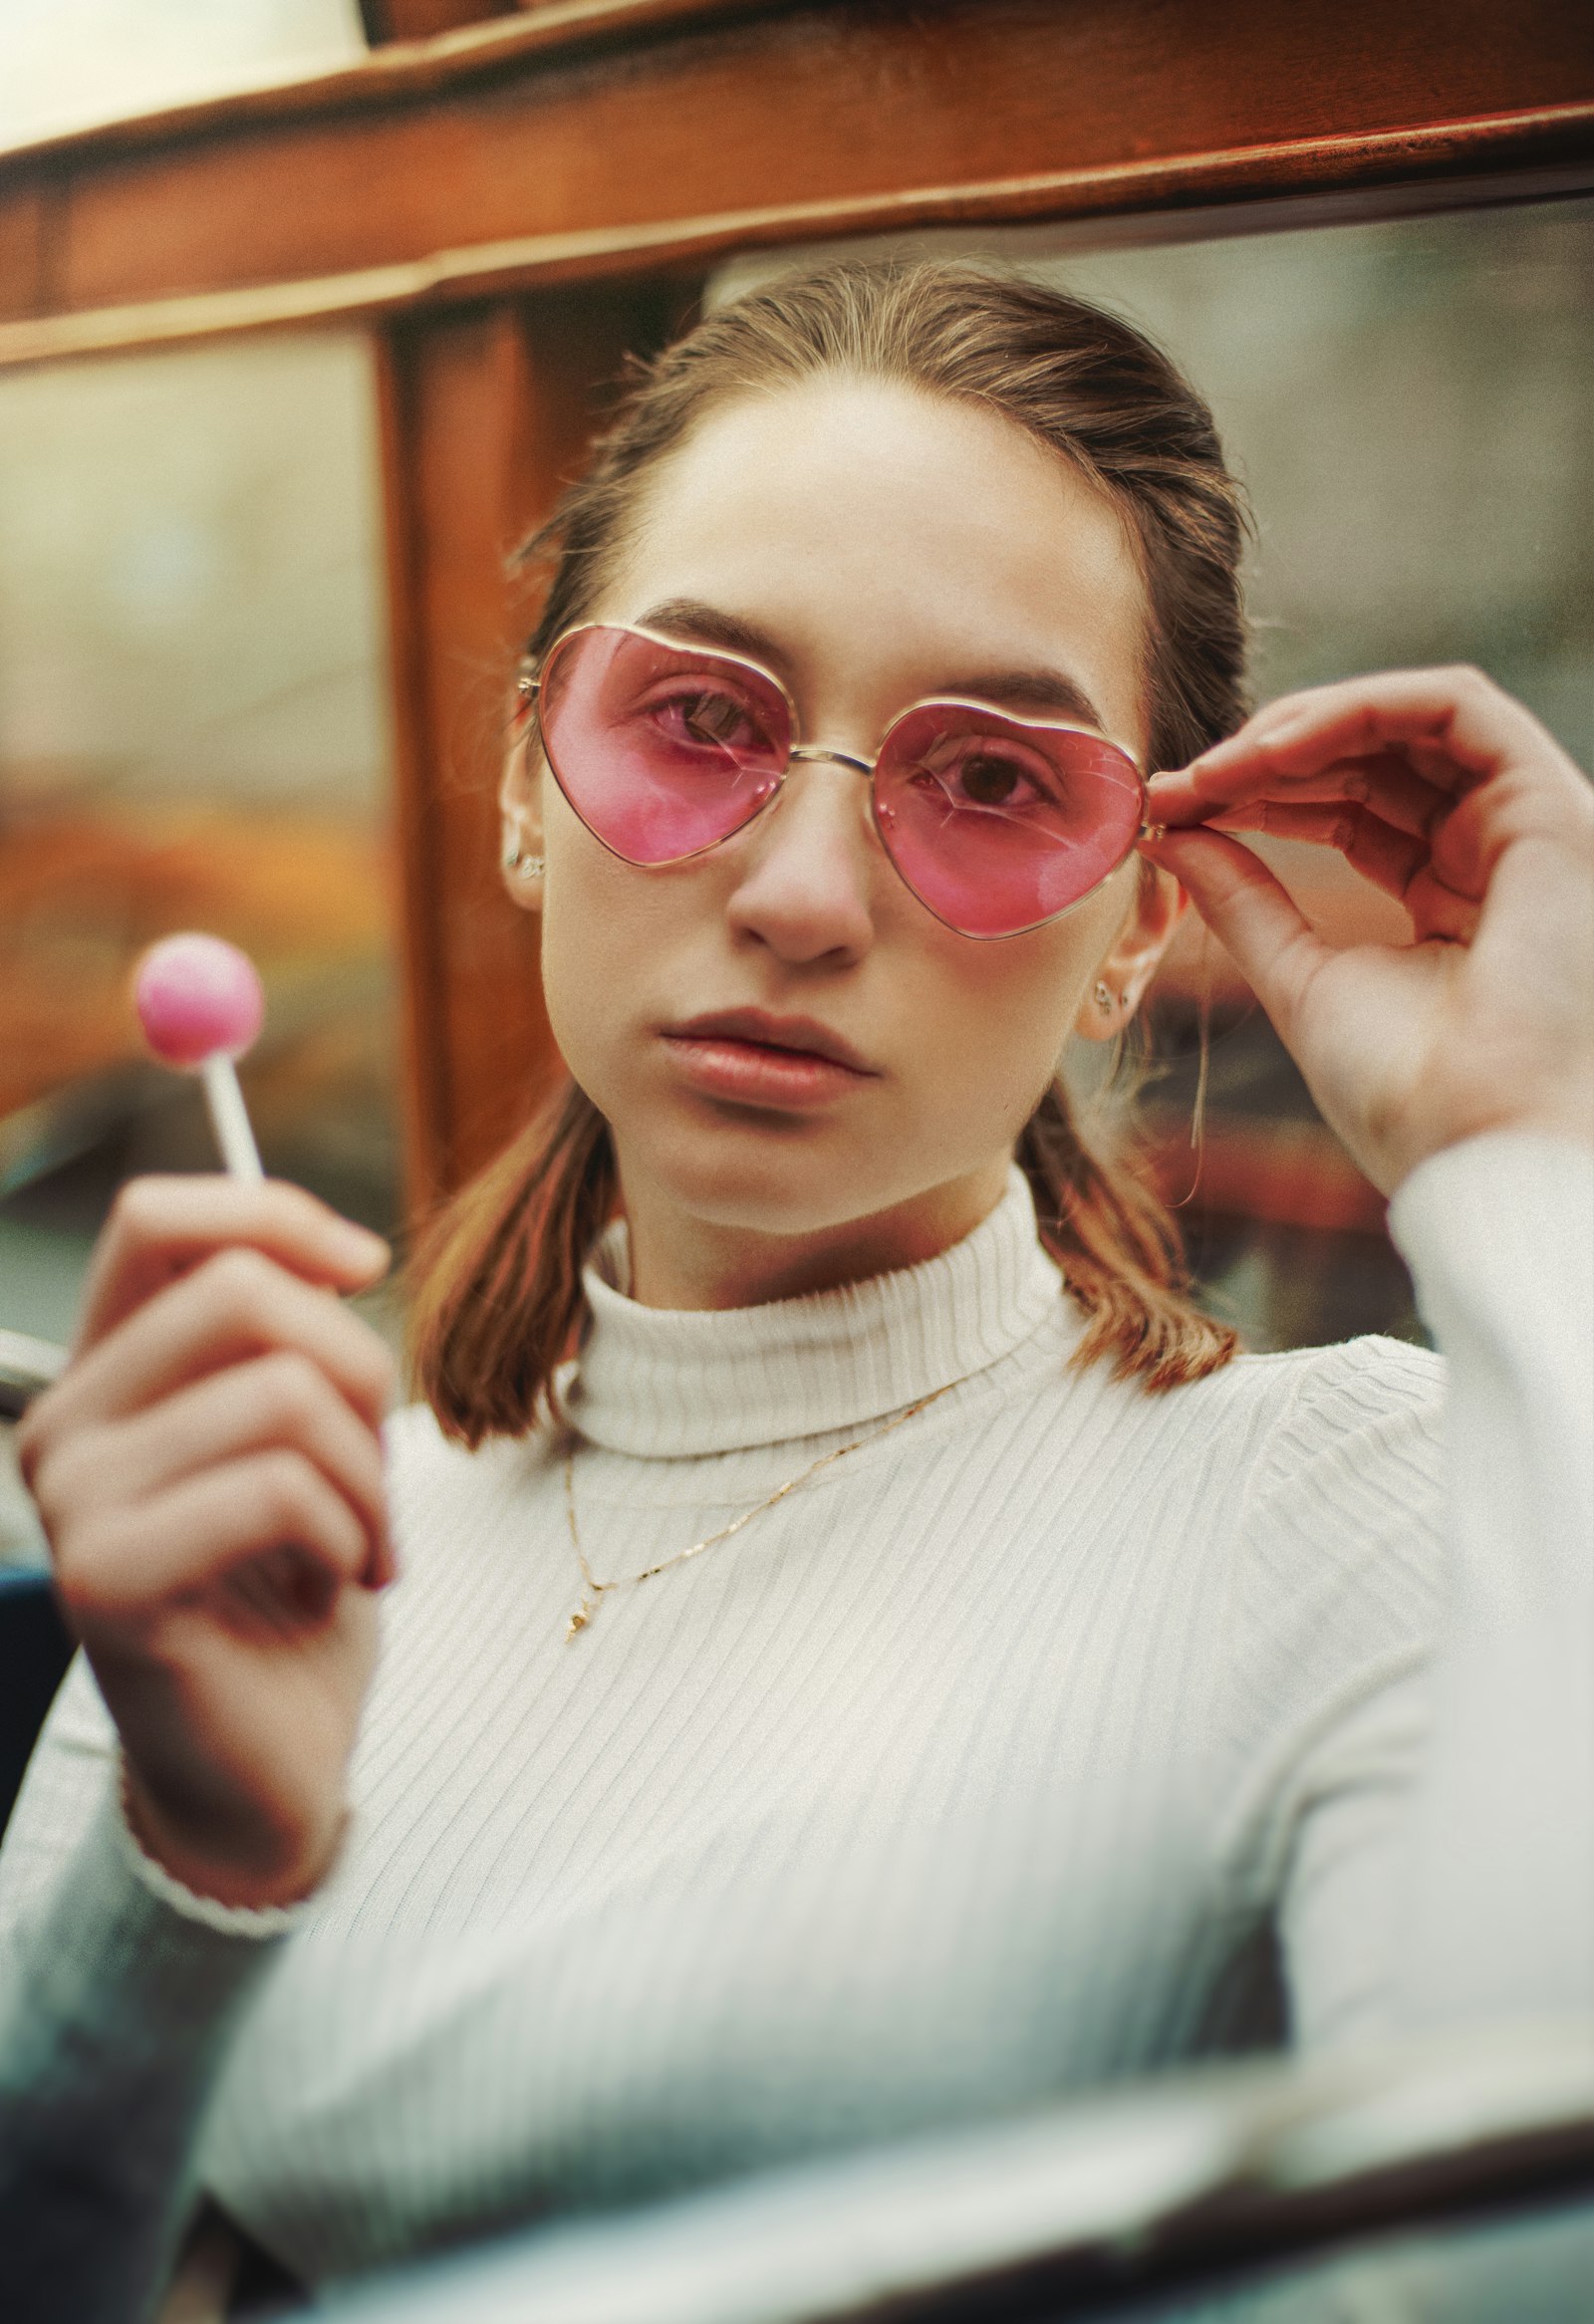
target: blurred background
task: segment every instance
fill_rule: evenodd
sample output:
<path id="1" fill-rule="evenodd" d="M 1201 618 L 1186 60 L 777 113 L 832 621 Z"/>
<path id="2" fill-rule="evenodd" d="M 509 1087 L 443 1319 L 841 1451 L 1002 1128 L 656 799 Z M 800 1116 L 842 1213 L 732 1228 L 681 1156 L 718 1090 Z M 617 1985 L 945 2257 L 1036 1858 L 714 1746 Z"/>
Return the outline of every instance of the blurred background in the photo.
<path id="1" fill-rule="evenodd" d="M 360 333 L 337 329 L 0 375 L 0 1325 L 58 1340 L 70 1333 L 86 1253 L 119 1179 L 137 1169 L 210 1166 L 207 1135 L 193 1089 L 139 1062 L 127 1001 L 128 966 L 143 944 L 176 927 L 208 926 L 248 947 L 268 984 L 268 1030 L 243 1074 L 267 1164 L 390 1232 L 400 1221 L 395 929 L 376 415 L 370 356 Z M 1115 307 L 1164 342 L 1206 393 L 1257 509 L 1252 585 L 1260 696 L 1374 667 L 1474 660 L 1522 697 L 1586 766 L 1594 761 L 1594 201 L 1561 201 L 1361 225 L 1260 232 L 1132 248 L 1070 246 L 1052 230 L 914 245 L 987 251 Z M 1407 1279 L 1383 1232 L 1383 1205 L 1323 1129 L 1270 1030 L 1216 948 L 1192 931 L 1169 968 L 1153 1020 L 1156 1063 L 1142 1100 L 1154 1170 L 1183 1210 L 1203 1295 L 1262 1349 L 1374 1330 L 1417 1333 Z M 9 0 L 0 15 L 0 143 L 361 54 L 360 13 L 346 0 Z M 1302 850 L 1277 855 L 1316 919 L 1341 931 L 1403 929 L 1405 917 Z M 37 1546 L 21 1493 L 0 1467 L 0 1557 Z M 709 294 L 722 299 L 771 268 L 768 258 L 723 268 Z M 1201 1133 L 1191 1137 L 1204 1031 L 1208 1062 Z"/>

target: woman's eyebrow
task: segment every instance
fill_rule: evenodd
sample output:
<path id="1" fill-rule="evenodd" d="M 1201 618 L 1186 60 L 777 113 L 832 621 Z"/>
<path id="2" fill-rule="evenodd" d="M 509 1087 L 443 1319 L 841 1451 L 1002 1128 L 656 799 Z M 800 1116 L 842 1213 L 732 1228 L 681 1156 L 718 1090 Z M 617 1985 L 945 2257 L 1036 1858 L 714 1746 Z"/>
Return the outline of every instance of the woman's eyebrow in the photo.
<path id="1" fill-rule="evenodd" d="M 720 648 L 759 660 L 784 675 L 790 662 L 774 640 L 751 624 L 699 601 L 673 598 L 641 615 L 638 627 L 672 633 L 689 642 Z"/>
<path id="2" fill-rule="evenodd" d="M 1048 668 L 1008 669 L 965 676 L 928 689 L 930 696 L 971 697 L 1001 707 L 1051 712 L 1107 733 L 1106 721 L 1084 687 L 1061 671 Z M 791 663 L 775 640 L 752 624 L 699 601 L 684 598 L 665 601 L 640 617 L 640 627 L 664 631 L 690 642 L 749 656 L 788 676 Z"/>
<path id="3" fill-rule="evenodd" d="M 1086 690 L 1076 681 L 1057 669 L 1012 669 L 968 675 L 935 690 L 949 695 L 975 698 L 1003 708 L 1049 711 L 1107 733 L 1106 721 Z"/>

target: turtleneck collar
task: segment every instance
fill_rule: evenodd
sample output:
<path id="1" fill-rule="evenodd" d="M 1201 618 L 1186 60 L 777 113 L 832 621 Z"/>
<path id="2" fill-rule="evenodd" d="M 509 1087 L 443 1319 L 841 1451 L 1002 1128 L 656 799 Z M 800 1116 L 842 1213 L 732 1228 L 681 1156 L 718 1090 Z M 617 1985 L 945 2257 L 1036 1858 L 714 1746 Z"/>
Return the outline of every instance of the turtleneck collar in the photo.
<path id="1" fill-rule="evenodd" d="M 775 1443 L 874 1420 L 1000 1361 L 1057 1314 L 1062 1279 L 1039 1244 L 1028 1182 L 1015 1165 L 1001 1202 L 967 1237 L 924 1264 L 824 1292 L 743 1309 L 704 1312 L 649 1309 L 625 1295 L 630 1259 L 623 1221 L 608 1229 L 584 1275 L 593 1322 L 567 1402 L 571 1417 L 586 1438 L 611 1450 L 642 1456 L 693 1456 Z"/>

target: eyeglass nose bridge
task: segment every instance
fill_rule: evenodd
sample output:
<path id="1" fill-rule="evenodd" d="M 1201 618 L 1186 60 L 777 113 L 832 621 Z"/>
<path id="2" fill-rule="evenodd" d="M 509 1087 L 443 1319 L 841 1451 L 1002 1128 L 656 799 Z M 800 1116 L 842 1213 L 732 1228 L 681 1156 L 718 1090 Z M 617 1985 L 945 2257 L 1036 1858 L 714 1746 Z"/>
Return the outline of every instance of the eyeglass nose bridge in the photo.
<path id="1" fill-rule="evenodd" d="M 830 762 L 842 765 L 864 776 L 871 776 L 874 772 L 874 762 L 849 753 L 816 745 L 793 745 L 788 752 L 788 762 Z"/>

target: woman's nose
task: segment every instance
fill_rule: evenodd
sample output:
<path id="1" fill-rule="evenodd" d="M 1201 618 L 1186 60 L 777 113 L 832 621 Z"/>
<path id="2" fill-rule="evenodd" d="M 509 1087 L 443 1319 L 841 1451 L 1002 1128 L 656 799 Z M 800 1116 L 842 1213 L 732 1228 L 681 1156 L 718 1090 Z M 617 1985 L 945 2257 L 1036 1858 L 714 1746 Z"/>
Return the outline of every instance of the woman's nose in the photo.
<path id="1" fill-rule="evenodd" d="M 848 762 L 817 757 L 792 766 L 777 798 L 746 834 L 740 874 L 728 905 L 732 927 L 769 945 L 784 961 L 807 964 L 833 955 L 843 961 L 861 957 L 874 938 L 874 902 L 882 858 L 870 818 L 868 777 Z"/>

